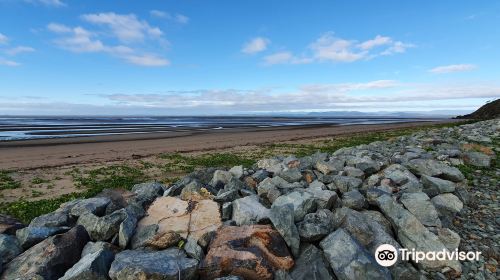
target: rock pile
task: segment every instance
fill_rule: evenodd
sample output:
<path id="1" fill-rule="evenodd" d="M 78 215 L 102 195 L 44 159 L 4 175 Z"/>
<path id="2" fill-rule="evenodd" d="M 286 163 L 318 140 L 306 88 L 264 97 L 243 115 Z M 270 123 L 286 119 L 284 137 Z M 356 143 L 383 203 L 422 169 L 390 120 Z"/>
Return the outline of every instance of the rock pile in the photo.
<path id="1" fill-rule="evenodd" d="M 457 127 L 431 130 L 386 141 L 340 149 L 332 154 L 318 153 L 304 157 L 285 156 L 261 160 L 251 168 L 236 166 L 228 170 L 197 170 L 169 187 L 155 182 L 135 185 L 131 191 L 107 190 L 96 197 L 67 202 L 54 212 L 35 218 L 25 227 L 9 217 L 0 216 L 0 279 L 321 279 L 440 279 L 453 278 L 498 279 L 500 217 L 498 198 L 498 169 L 492 167 L 484 172 L 496 159 L 494 154 L 499 152 L 500 120 L 491 120 Z M 444 250 L 480 250 L 483 254 L 477 263 L 452 260 L 397 261 L 392 267 L 382 267 L 375 259 L 375 252 L 381 244 L 425 252 Z M 468 182 L 457 166 L 465 163 L 478 167 L 477 177 Z"/>

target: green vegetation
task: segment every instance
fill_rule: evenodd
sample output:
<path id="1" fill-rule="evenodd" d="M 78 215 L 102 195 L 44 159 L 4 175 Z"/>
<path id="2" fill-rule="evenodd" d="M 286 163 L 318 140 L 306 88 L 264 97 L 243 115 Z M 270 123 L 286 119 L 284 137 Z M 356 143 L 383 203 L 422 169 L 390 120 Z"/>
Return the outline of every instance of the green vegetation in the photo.
<path id="1" fill-rule="evenodd" d="M 213 167 L 231 167 L 237 165 L 242 165 L 246 167 L 252 166 L 256 160 L 229 153 L 222 153 L 204 154 L 197 156 L 187 156 L 177 153 L 172 154 L 164 154 L 160 155 L 160 158 L 169 161 L 164 167 L 165 172 L 193 172 L 196 168 Z"/>
<path id="2" fill-rule="evenodd" d="M 21 184 L 17 181 L 12 178 L 10 172 L 2 170 L 0 170 L 0 190 L 9 189 L 14 189 L 19 188 Z"/>
<path id="3" fill-rule="evenodd" d="M 74 169 L 71 173 L 77 185 L 86 191 L 77 193 L 73 193 L 52 199 L 45 199 L 34 201 L 27 201 L 23 199 L 19 201 L 8 203 L 0 203 L 0 213 L 4 213 L 15 217 L 28 224 L 33 218 L 56 210 L 62 203 L 79 198 L 88 198 L 94 196 L 106 188 L 121 188 L 130 189 L 134 184 L 142 182 L 147 179 L 142 171 L 129 166 L 119 165 L 104 167 L 92 170 L 87 173 L 83 173 L 78 169 Z M 41 195 L 40 191 L 33 190 L 32 195 L 36 197 Z"/>
<path id="4" fill-rule="evenodd" d="M 36 177 L 32 179 L 31 183 L 34 184 L 41 184 L 50 182 L 50 180 L 45 179 L 38 177 Z"/>

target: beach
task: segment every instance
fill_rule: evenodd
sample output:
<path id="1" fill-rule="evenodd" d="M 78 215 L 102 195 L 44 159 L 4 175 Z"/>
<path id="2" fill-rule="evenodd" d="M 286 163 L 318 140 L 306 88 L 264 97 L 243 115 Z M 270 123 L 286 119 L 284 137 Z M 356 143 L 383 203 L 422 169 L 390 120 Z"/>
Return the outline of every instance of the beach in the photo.
<path id="1" fill-rule="evenodd" d="M 420 126 L 424 125 L 453 122 L 457 120 L 442 120 L 431 122 L 415 122 L 388 124 L 364 125 L 319 125 L 272 127 L 266 128 L 237 128 L 229 130 L 217 130 L 183 131 L 164 133 L 132 134 L 110 135 L 84 137 L 41 139 L 0 142 L 0 170 L 25 170 L 83 164 L 112 162 L 135 158 L 136 159 L 162 153 L 208 151 L 225 149 L 242 146 L 266 144 L 298 140 L 316 140 L 320 138 L 357 133 L 379 131 Z"/>

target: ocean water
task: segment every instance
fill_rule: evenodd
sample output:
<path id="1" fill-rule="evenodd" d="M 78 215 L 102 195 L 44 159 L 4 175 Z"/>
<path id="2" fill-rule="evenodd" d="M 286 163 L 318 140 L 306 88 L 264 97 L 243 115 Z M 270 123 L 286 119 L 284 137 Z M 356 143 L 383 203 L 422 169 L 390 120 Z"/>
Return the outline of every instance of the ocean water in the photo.
<path id="1" fill-rule="evenodd" d="M 387 118 L 376 117 L 370 118 L 346 118 L 324 117 L 284 117 L 244 116 L 204 117 L 197 116 L 193 117 L 0 117 L 0 141 L 70 137 L 78 137 L 106 135 L 169 132 L 180 131 L 233 129 L 238 128 L 267 127 L 299 126 L 304 125 L 339 125 L 395 123 L 413 121 L 433 121 L 431 119 Z"/>

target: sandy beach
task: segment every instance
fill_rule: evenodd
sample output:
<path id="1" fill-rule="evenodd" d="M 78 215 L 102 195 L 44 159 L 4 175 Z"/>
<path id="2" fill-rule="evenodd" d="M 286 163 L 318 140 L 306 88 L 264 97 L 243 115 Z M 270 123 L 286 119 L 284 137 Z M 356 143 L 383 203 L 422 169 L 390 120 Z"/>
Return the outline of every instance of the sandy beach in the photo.
<path id="1" fill-rule="evenodd" d="M 304 139 L 315 139 L 339 135 L 344 135 L 354 133 L 379 131 L 427 125 L 431 122 L 413 122 L 407 123 L 368 125 L 328 126 L 313 126 L 266 128 L 257 128 L 222 130 L 214 130 L 162 133 L 97 136 L 92 137 L 65 138 L 0 142 L 0 170 L 25 170 L 83 164 L 113 162 L 132 158 L 136 159 L 162 153 L 204 151 L 217 150 L 241 146 L 265 144 Z M 444 120 L 433 122 L 431 124 L 453 122 L 456 120 Z"/>

